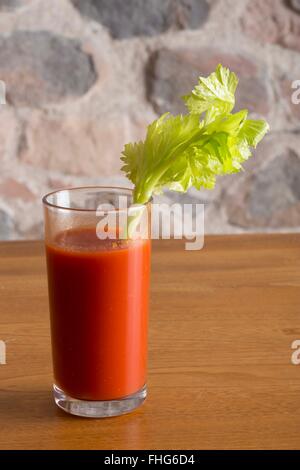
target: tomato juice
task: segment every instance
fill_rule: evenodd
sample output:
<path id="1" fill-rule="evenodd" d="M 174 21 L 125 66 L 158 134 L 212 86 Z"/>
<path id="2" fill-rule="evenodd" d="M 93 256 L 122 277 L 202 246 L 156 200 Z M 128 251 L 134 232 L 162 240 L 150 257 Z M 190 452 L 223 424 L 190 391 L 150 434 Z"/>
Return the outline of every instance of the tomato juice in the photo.
<path id="1" fill-rule="evenodd" d="M 140 390 L 146 382 L 148 309 L 151 240 L 101 240 L 97 238 L 95 228 L 81 228 L 60 231 L 51 242 L 46 242 L 53 361 L 55 384 L 71 397 L 83 400 L 112 400 L 128 396 Z"/>

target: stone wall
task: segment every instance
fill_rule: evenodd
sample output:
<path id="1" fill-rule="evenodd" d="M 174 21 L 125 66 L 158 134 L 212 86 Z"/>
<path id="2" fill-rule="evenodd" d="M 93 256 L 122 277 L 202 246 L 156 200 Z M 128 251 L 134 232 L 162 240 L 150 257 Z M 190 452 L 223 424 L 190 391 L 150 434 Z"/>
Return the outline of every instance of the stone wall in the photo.
<path id="1" fill-rule="evenodd" d="M 206 202 L 206 231 L 213 233 L 274 230 L 300 230 L 300 105 L 291 104 L 292 82 L 300 78 L 300 0 L 11 0 L 0 0 L 0 77 L 7 85 L 7 104 L 0 107 L 0 239 L 36 238 L 42 235 L 41 196 L 48 191 L 67 186 L 108 183 L 126 184 L 125 178 L 120 175 L 119 155 L 124 143 L 144 136 L 145 126 L 159 114 L 166 111 L 179 112 L 183 110 L 180 97 L 194 85 L 198 75 L 210 73 L 219 62 L 232 68 L 240 77 L 237 106 L 249 108 L 254 115 L 267 117 L 272 131 L 246 166 L 246 171 L 239 175 L 224 177 L 213 191 L 191 191 L 181 199 L 185 202 L 202 201 Z M 163 199 L 177 201 L 180 196 L 168 192 Z"/>

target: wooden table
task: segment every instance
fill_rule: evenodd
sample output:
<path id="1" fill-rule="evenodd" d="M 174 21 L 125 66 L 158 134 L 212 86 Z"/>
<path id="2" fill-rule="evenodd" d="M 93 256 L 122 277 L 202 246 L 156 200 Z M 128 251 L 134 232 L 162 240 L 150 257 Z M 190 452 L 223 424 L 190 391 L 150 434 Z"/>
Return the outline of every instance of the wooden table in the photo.
<path id="1" fill-rule="evenodd" d="M 10 242 L 0 244 L 0 339 L 7 342 L 7 365 L 0 365 L 0 449 L 135 449 L 300 448 L 300 367 L 291 363 L 291 343 L 300 338 L 300 234 L 290 235 L 219 236 L 207 237 L 204 249 L 198 252 L 185 252 L 181 241 L 154 242 L 151 309 L 149 375 L 149 396 L 143 407 L 131 414 L 103 420 L 91 420 L 72 417 L 59 410 L 53 403 L 51 389 L 52 381 L 45 265 L 42 242 Z"/>

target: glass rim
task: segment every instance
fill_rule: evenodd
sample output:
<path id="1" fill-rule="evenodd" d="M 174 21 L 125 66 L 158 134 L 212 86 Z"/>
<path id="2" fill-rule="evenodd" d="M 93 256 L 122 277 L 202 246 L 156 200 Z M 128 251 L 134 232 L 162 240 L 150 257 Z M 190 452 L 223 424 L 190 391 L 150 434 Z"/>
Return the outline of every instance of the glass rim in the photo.
<path id="1" fill-rule="evenodd" d="M 92 190 L 105 190 L 109 191 L 112 190 L 123 191 L 131 195 L 134 193 L 132 188 L 117 186 L 110 186 L 92 185 L 88 186 L 68 187 L 52 191 L 46 194 L 42 198 L 42 202 L 44 206 L 60 210 L 68 211 L 85 212 L 91 213 L 97 211 L 97 208 L 92 209 L 88 209 L 76 207 L 68 207 L 50 202 L 48 200 L 49 197 L 62 192 L 67 191 Z M 128 211 L 129 207 L 125 208 L 117 208 L 109 210 L 104 210 L 103 213 L 112 213 L 125 211 L 126 212 Z M 141 204 L 136 205 L 142 206 L 146 206 L 152 202 L 152 196 L 147 203 Z"/>

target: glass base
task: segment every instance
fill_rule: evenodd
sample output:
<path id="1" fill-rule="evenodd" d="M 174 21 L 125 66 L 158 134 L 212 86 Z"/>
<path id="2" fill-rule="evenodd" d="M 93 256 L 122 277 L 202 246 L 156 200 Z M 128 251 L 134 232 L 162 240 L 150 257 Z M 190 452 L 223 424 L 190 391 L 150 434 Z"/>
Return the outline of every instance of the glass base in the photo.
<path id="1" fill-rule="evenodd" d="M 54 395 L 54 399 L 57 406 L 66 412 L 80 417 L 101 418 L 117 416 L 128 413 L 142 405 L 146 398 L 147 394 L 147 389 L 146 385 L 136 393 L 119 399 L 104 401 L 86 401 L 73 398 L 65 394 L 60 388 L 53 384 Z"/>

